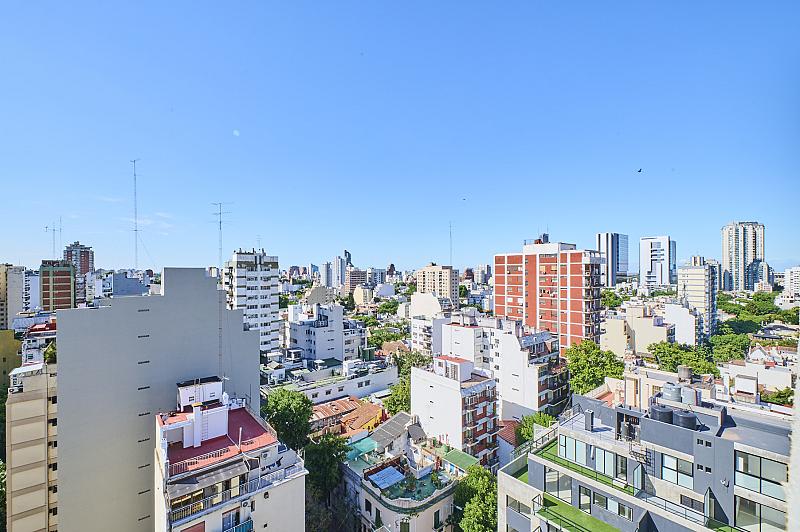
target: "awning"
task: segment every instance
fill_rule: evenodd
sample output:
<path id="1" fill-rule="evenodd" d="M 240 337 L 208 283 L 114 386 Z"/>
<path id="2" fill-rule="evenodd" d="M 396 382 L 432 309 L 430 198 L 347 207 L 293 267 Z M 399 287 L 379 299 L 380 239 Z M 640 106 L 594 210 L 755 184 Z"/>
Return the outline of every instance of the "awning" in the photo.
<path id="1" fill-rule="evenodd" d="M 236 463 L 210 472 L 181 479 L 176 482 L 167 485 L 168 498 L 172 499 L 192 493 L 248 472 L 248 466 L 243 462 Z"/>

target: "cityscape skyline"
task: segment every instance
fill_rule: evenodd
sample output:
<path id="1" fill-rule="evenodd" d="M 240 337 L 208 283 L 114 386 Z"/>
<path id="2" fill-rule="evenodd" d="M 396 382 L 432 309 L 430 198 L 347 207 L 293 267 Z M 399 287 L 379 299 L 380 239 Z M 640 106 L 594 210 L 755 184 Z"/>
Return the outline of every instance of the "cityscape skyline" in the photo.
<path id="1" fill-rule="evenodd" d="M 225 232 L 226 251 L 259 243 L 286 264 L 328 260 L 346 246 L 363 266 L 390 261 L 405 269 L 449 261 L 449 223 L 453 229 L 453 261 L 458 266 L 490 261 L 491 257 L 547 230 L 554 239 L 591 249 L 596 231 L 627 233 L 634 243 L 642 236 L 669 234 L 677 241 L 679 263 L 695 253 L 720 258 L 719 228 L 734 220 L 758 220 L 767 226 L 766 258 L 777 270 L 800 263 L 800 249 L 793 233 L 800 131 L 792 118 L 797 84 L 784 69 L 797 54 L 789 2 L 784 10 L 713 3 L 692 6 L 693 18 L 673 6 L 584 6 L 570 14 L 553 6 L 512 6 L 501 12 L 480 6 L 454 8 L 444 3 L 409 9 L 347 8 L 292 6 L 236 6 L 223 10 L 191 9 L 193 24 L 185 24 L 184 5 L 120 6 L 107 21 L 105 12 L 54 7 L 45 17 L 39 6 L 17 5 L 0 35 L 8 81 L 0 89 L 3 100 L 16 103 L 3 111 L 7 134 L 0 146 L 0 174 L 13 201 L 3 213 L 4 221 L 25 220 L 46 205 L 47 215 L 3 236 L 7 260 L 32 266 L 50 254 L 52 236 L 43 229 L 63 219 L 62 243 L 83 240 L 97 248 L 100 266 L 133 266 L 133 188 L 130 159 L 139 159 L 140 266 L 211 265 L 218 261 L 212 202 L 231 201 Z M 768 200 L 736 205 L 743 194 L 767 180 L 776 192 Z M 550 195 L 566 183 L 570 195 L 554 200 Z M 358 195 L 384 189 L 364 202 Z M 588 213 L 603 219 L 587 225 Z M 526 198 L 521 209 L 512 198 Z"/>

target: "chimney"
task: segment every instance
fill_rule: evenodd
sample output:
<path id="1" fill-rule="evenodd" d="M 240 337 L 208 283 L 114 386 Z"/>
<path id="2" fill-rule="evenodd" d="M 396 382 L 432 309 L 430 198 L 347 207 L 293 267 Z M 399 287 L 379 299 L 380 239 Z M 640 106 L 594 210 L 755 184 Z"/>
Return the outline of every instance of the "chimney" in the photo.
<path id="1" fill-rule="evenodd" d="M 593 432 L 593 410 L 589 409 L 585 411 L 585 430 L 589 432 Z"/>

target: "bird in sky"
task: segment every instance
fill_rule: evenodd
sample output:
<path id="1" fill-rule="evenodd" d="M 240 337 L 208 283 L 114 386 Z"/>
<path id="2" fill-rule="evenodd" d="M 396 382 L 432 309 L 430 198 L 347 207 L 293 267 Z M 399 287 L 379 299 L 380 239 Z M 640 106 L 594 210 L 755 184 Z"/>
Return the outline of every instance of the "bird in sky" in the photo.
<path id="1" fill-rule="evenodd" d="M 639 168 L 637 172 L 640 173 L 642 172 L 642 168 Z"/>

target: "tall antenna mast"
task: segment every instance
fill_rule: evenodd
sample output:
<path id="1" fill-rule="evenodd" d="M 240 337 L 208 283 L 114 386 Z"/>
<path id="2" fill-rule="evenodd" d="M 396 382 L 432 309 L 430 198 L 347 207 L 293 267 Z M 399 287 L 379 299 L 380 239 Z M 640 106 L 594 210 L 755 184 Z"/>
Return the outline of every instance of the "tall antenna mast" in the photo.
<path id="1" fill-rule="evenodd" d="M 449 256 L 450 254 L 449 260 L 450 258 L 449 265 L 453 267 L 453 256 L 452 235 L 452 223 L 450 220 L 449 225 Z"/>
<path id="2" fill-rule="evenodd" d="M 138 270 L 138 213 L 137 190 L 137 182 L 136 163 L 141 159 L 134 159 L 129 161 L 131 162 L 133 167 L 133 181 L 134 203 L 134 235 L 135 243 L 134 250 L 135 254 L 134 259 L 134 269 Z"/>
<path id="3" fill-rule="evenodd" d="M 217 217 L 219 246 L 218 249 L 218 287 L 222 288 L 224 292 L 220 297 L 224 298 L 218 304 L 218 357 L 219 375 L 223 380 L 223 387 L 225 387 L 226 378 L 223 372 L 223 317 L 227 294 L 223 271 L 223 216 L 230 213 L 223 210 L 223 206 L 227 204 L 224 202 L 215 202 L 211 204 L 217 207 L 217 212 L 211 213 Z M 232 277 L 232 285 L 235 281 Z"/>
<path id="4" fill-rule="evenodd" d="M 52 258 L 56 260 L 59 258 L 56 255 L 56 234 L 57 228 L 56 230 L 55 222 L 50 226 L 46 226 L 44 231 L 51 233 L 52 239 Z"/>
<path id="5" fill-rule="evenodd" d="M 218 264 L 220 279 L 221 279 L 223 263 L 223 216 L 231 213 L 228 211 L 223 211 L 223 206 L 230 204 L 226 202 L 215 202 L 211 204 L 217 207 L 217 211 L 211 214 L 217 217 L 218 229 Z"/>
<path id="6" fill-rule="evenodd" d="M 59 238 L 59 249 L 63 249 L 63 243 L 62 228 L 63 230 L 62 222 L 62 218 L 63 217 L 59 216 L 59 224 L 58 228 Z M 58 259 L 57 255 L 55 258 Z"/>

